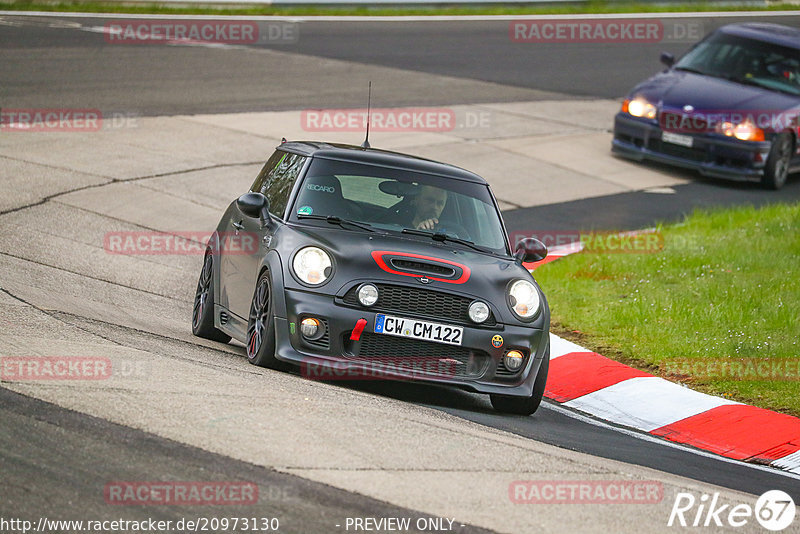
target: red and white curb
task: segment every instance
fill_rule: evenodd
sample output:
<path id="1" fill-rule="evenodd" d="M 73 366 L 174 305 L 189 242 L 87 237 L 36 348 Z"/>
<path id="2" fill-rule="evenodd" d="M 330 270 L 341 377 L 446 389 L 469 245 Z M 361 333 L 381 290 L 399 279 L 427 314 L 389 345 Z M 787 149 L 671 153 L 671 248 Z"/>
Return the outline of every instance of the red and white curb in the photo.
<path id="1" fill-rule="evenodd" d="M 800 418 L 790 416 L 702 393 L 625 365 L 552 334 L 550 338 L 550 366 L 545 397 L 560 404 L 614 424 L 630 428 L 677 443 L 714 453 L 730 459 L 774 467 L 800 475 Z M 554 249 L 546 260 L 530 267 L 534 268 L 553 260 L 581 250 L 580 243 Z"/>

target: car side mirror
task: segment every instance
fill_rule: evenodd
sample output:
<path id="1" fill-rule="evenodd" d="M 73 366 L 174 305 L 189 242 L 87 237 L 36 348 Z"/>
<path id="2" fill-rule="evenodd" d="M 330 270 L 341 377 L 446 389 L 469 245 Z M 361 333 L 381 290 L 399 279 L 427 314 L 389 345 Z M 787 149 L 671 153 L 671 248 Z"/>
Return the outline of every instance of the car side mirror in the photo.
<path id="1" fill-rule="evenodd" d="M 675 61 L 675 59 L 674 55 L 668 52 L 662 52 L 660 56 L 660 61 L 665 65 L 670 68 L 674 65 Z"/>
<path id="2" fill-rule="evenodd" d="M 546 258 L 548 253 L 547 247 L 539 240 L 535 238 L 527 238 L 522 240 L 516 245 L 515 254 L 516 260 L 521 263 L 534 262 L 540 261 Z"/>
<path id="3" fill-rule="evenodd" d="M 266 196 L 261 193 L 255 192 L 250 192 L 242 195 L 237 199 L 237 205 L 241 212 L 247 216 L 253 218 L 260 218 L 262 225 L 266 225 L 270 221 L 269 208 L 269 202 Z"/>

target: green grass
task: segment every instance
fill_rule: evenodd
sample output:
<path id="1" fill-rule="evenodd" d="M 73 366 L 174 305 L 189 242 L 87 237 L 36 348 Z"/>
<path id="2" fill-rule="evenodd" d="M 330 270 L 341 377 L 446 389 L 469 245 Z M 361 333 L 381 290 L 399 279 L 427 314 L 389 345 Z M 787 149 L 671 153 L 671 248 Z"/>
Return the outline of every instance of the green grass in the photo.
<path id="1" fill-rule="evenodd" d="M 234 15 L 284 15 L 288 16 L 341 15 L 395 16 L 400 15 L 508 15 L 555 14 L 634 13 L 729 11 L 752 11 L 793 10 L 798 6 L 788 3 L 747 5 L 710 2 L 662 3 L 615 2 L 592 0 L 584 3 L 568 4 L 556 4 L 449 6 L 441 5 L 401 7 L 389 6 L 272 6 L 268 5 L 239 7 L 193 5 L 181 6 L 165 3 L 129 3 L 88 1 L 64 2 L 22 0 L 14 2 L 0 2 L 0 10 L 105 13 L 160 14 L 188 15 L 193 14 Z"/>
<path id="2" fill-rule="evenodd" d="M 553 331 L 607 356 L 702 391 L 743 401 L 754 405 L 800 416 L 800 213 L 800 204 L 778 204 L 758 209 L 747 207 L 695 212 L 679 224 L 660 227 L 664 246 L 660 252 L 635 254 L 583 252 L 542 266 L 534 273 L 551 305 Z M 789 379 L 772 380 L 752 371 L 752 365 L 768 363 L 789 370 Z M 743 372 L 722 372 L 709 365 L 750 366 Z"/>

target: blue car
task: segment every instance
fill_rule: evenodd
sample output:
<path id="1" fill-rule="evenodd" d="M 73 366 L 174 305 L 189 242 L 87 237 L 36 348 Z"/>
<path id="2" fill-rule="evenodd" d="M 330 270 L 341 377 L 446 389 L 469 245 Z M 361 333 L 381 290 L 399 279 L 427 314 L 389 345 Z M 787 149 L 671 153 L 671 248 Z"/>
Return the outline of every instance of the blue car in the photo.
<path id="1" fill-rule="evenodd" d="M 780 189 L 790 173 L 800 170 L 798 151 L 798 115 L 800 111 L 800 30 L 776 24 L 744 23 L 723 26 L 705 37 L 676 62 L 672 54 L 662 53 L 661 60 L 668 68 L 636 86 L 624 100 L 621 111 L 615 117 L 612 151 L 618 155 L 640 161 L 649 160 L 696 170 L 703 175 L 742 181 L 755 181 L 770 189 Z"/>

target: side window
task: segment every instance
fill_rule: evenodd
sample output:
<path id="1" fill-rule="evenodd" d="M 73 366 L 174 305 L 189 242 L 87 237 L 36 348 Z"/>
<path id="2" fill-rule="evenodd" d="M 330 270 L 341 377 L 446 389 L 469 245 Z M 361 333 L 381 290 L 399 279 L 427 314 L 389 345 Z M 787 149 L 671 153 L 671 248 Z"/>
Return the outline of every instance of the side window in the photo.
<path id="1" fill-rule="evenodd" d="M 305 162 L 306 157 L 280 151 L 276 151 L 267 162 L 252 185 L 251 191 L 263 193 L 268 199 L 270 206 L 270 212 L 282 218 L 293 186 Z"/>
<path id="2" fill-rule="evenodd" d="M 271 173 L 286 154 L 286 153 L 279 151 L 275 151 L 271 157 L 268 160 L 258 175 L 250 189 L 251 192 L 263 192 L 262 188 L 268 181 Z"/>

